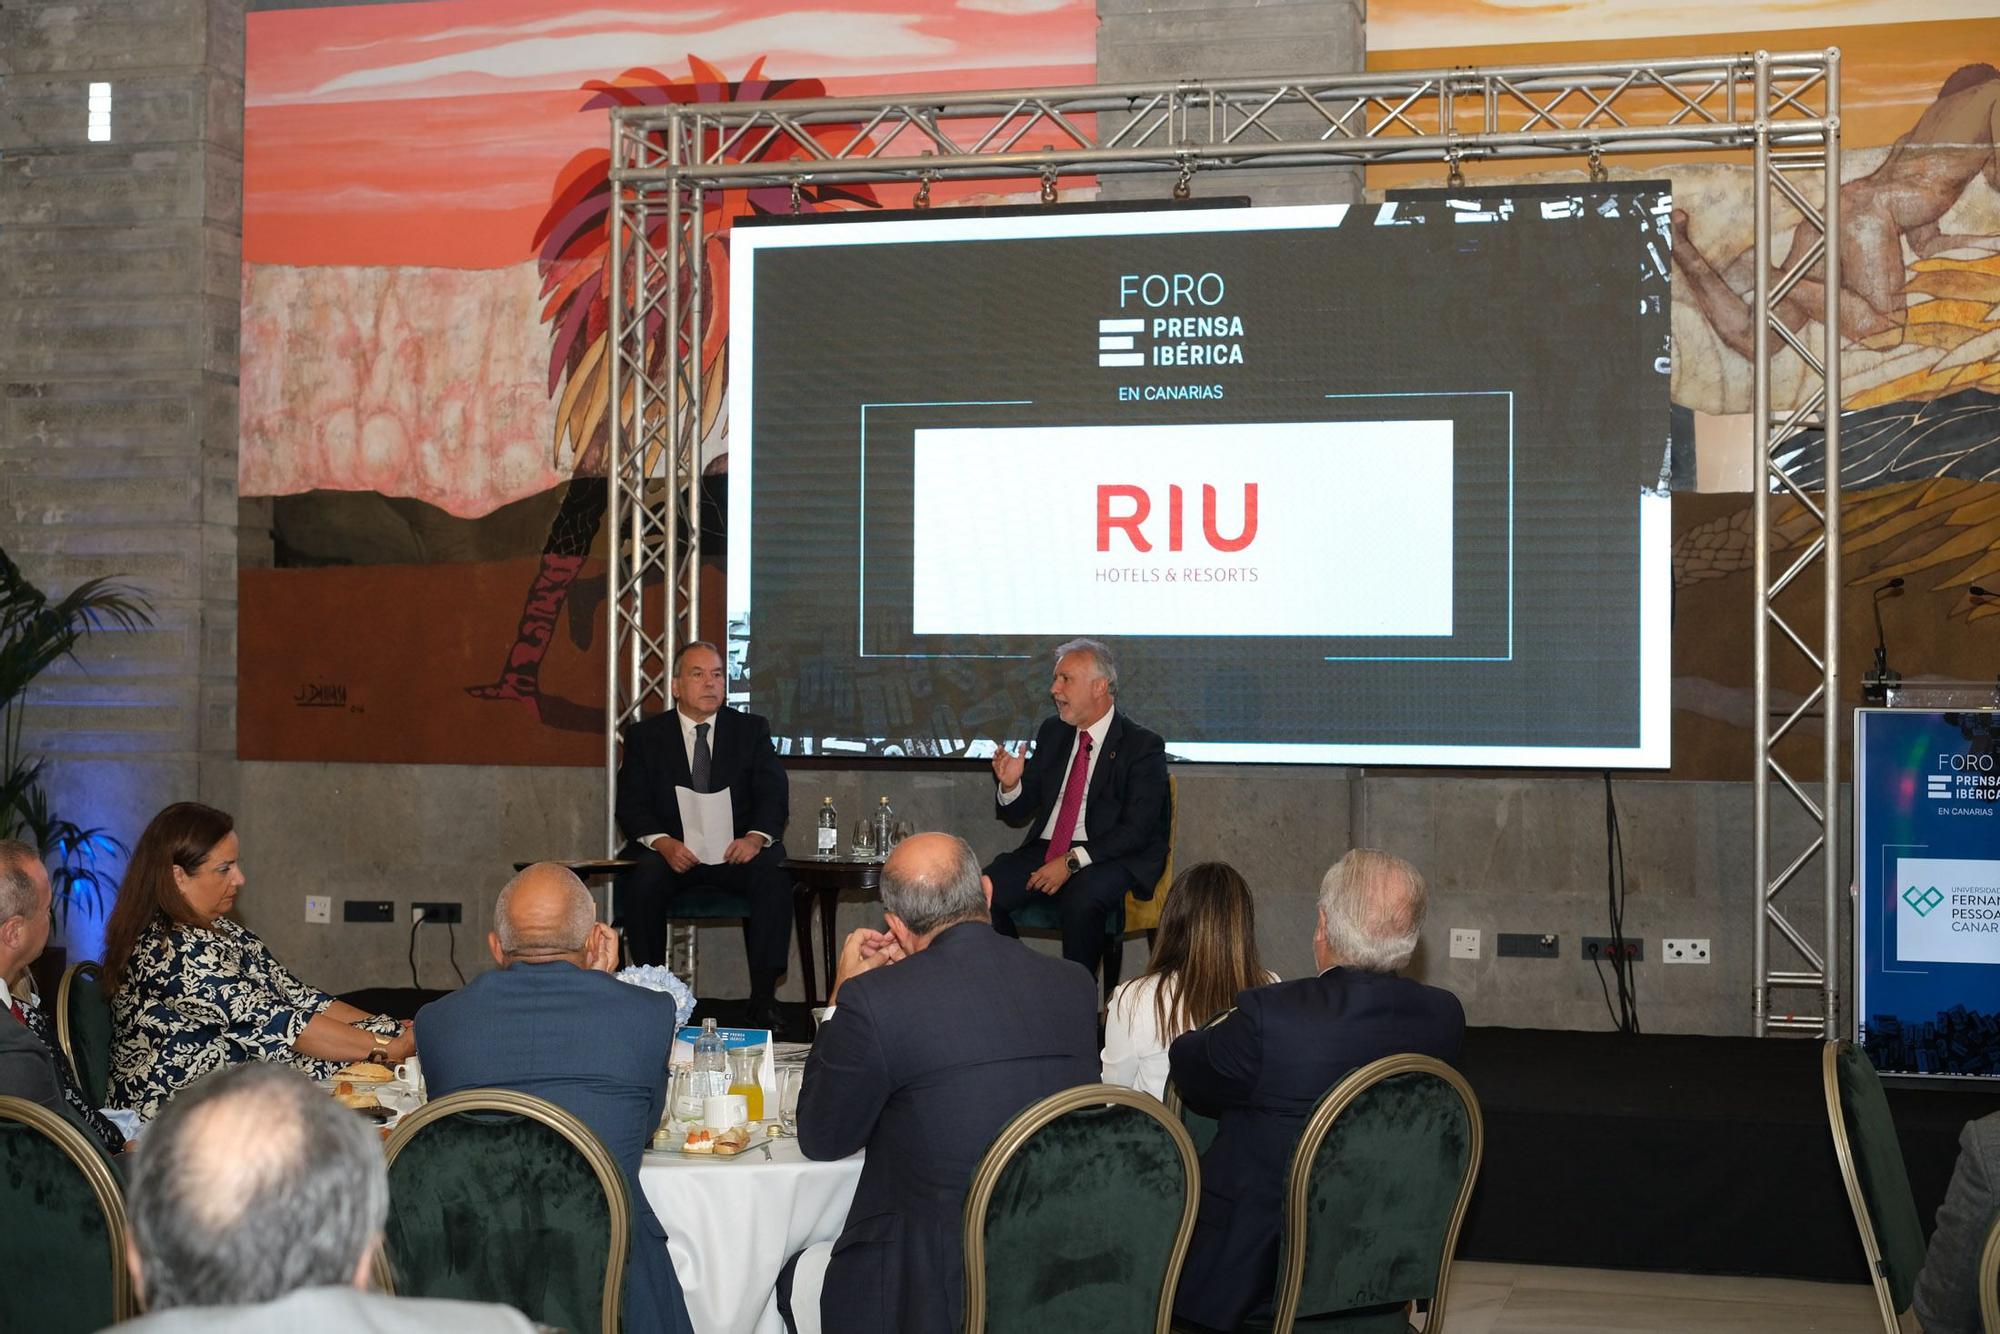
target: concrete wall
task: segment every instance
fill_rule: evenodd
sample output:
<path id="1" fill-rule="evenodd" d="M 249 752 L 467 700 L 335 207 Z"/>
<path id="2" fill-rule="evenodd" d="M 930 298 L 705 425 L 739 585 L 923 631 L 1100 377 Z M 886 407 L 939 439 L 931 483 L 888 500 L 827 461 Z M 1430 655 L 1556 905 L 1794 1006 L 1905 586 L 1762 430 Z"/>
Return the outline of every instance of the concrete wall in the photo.
<path id="1" fill-rule="evenodd" d="M 1259 949 L 1267 966 L 1290 978 L 1310 972 L 1314 900 L 1321 874 L 1352 843 L 1369 843 L 1412 858 L 1430 879 L 1432 907 L 1415 973 L 1461 995 L 1473 1023 L 1585 1029 L 1610 1026 L 1597 974 L 1579 952 L 1583 935 L 1608 935 L 1603 787 L 1598 777 L 1360 776 L 1348 771 L 1290 767 L 1180 766 L 1176 865 L 1221 858 L 1242 869 L 1257 895 Z M 483 944 L 492 898 L 518 859 L 595 854 L 601 847 L 602 777 L 588 770 L 245 764 L 239 813 L 250 885 L 239 905 L 243 918 L 316 983 L 333 989 L 408 984 L 409 901 L 441 898 L 466 904 L 456 957 L 468 976 L 488 965 Z M 1628 892 L 1626 930 L 1646 943 L 1636 982 L 1643 1023 L 1652 1031 L 1746 1033 L 1750 1030 L 1751 810 L 1747 786 L 1620 779 L 1616 785 Z M 831 794 L 847 828 L 886 793 L 902 818 L 965 835 L 984 858 L 1019 839 L 991 816 L 991 780 L 974 771 L 802 770 L 792 774 L 792 847 L 809 847 L 820 797 Z M 741 996 L 747 987 L 740 937 L 732 926 L 701 931 L 701 992 Z M 1557 960 L 1496 958 L 1498 932 L 1551 933 L 1561 938 Z M 340 924 L 340 900 L 387 897 L 399 904 L 395 925 Z M 1664 936 L 1709 938 L 1715 961 L 1707 966 L 1663 965 L 1658 948 Z M 423 986 L 451 982 L 442 931 L 423 928 L 418 963 Z M 841 905 L 838 932 L 880 921 L 878 902 L 850 898 Z M 1447 937 L 1454 926 L 1483 932 L 1480 960 L 1449 959 Z M 334 895 L 336 923 L 310 927 L 302 921 L 305 895 Z M 1146 941 L 1137 935 L 1126 942 L 1125 975 L 1144 969 Z M 1800 925 L 1816 940 L 1821 916 L 1799 910 Z M 795 967 L 785 994 L 800 995 Z"/>
<path id="2" fill-rule="evenodd" d="M 28 744 L 53 757 L 52 786 L 59 812 L 131 837 L 162 801 L 199 794 L 234 801 L 236 431 L 244 33 L 242 0 L 12 0 L 0 10 L 0 543 L 31 577 L 58 594 L 95 575 L 122 575 L 150 596 L 158 612 L 152 630 L 106 636 L 51 672 L 32 700 Z M 112 83 L 111 141 L 87 141 L 87 85 Z"/>
<path id="3" fill-rule="evenodd" d="M 1097 82 L 1108 84 L 1354 72 L 1365 68 L 1365 0 L 1292 0 L 1291 4 L 1241 0 L 1098 0 Z M 1248 196 L 1261 205 L 1360 201 L 1363 174 L 1356 168 L 1198 174 L 1190 188 L 1196 198 Z M 1166 197 L 1175 178 L 1149 175 L 1105 177 L 1100 195 L 1107 200 Z M 1326 128 L 1324 119 L 1310 111 L 1272 110 L 1262 120 L 1279 131 L 1316 133 Z M 1245 132 L 1252 143 L 1259 137 L 1254 129 Z"/>

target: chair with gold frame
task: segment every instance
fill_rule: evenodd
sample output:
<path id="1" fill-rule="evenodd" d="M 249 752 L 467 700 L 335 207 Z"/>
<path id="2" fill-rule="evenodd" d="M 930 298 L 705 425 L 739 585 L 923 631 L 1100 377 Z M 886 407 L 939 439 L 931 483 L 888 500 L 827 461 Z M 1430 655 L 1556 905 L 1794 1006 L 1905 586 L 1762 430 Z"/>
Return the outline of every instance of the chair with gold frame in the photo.
<path id="1" fill-rule="evenodd" d="M 617 1332 L 629 1236 L 630 1204 L 626 1181 L 608 1150 L 579 1119 L 548 1101 L 517 1091 L 490 1088 L 467 1090 L 430 1101 L 402 1119 L 386 1145 L 391 1202 L 385 1237 L 390 1272 L 382 1286 L 405 1295 L 506 1303 L 538 1323 L 574 1331 Z M 552 1235 L 566 1238 L 563 1246 L 550 1246 Z"/>
<path id="2" fill-rule="evenodd" d="M 1408 1330 L 1409 1303 L 1428 1300 L 1427 1334 L 1445 1329 L 1449 1268 L 1483 1155 L 1483 1121 L 1476 1096 L 1459 1072 L 1429 1056 L 1401 1054 L 1379 1059 L 1349 1074 L 1320 1100 L 1301 1135 L 1289 1173 L 1271 1330 L 1332 1329 L 1358 1334 Z"/>
<path id="3" fill-rule="evenodd" d="M 1094 1084 L 1060 1091 L 1026 1108 L 1001 1130 L 975 1172 L 963 1215 L 965 1286 L 964 1334 L 1044 1334 L 1056 1330 L 1089 1330 L 1093 1334 L 1168 1334 L 1174 1293 L 1195 1220 L 1199 1191 L 1198 1158 L 1185 1130 L 1149 1095 L 1127 1088 Z"/>
<path id="4" fill-rule="evenodd" d="M 58 1044 L 85 1098 L 94 1108 L 106 1105 L 113 1031 L 110 1005 L 102 990 L 102 966 L 94 961 L 82 961 L 70 966 L 62 973 L 54 1015 Z"/>
<path id="5" fill-rule="evenodd" d="M 1865 1052 L 1850 1042 L 1826 1041 L 1822 1057 L 1823 1091 L 1837 1160 L 1860 1237 L 1886 1334 L 1918 1329 L 1911 1307 L 1916 1279 L 1925 1258 L 1924 1232 L 1881 1080 Z"/>
<path id="6" fill-rule="evenodd" d="M 128 1231 L 122 1193 L 111 1168 L 94 1144 L 69 1121 L 28 1100 L 0 1095 L 0 1215 L 7 1217 L 6 1266 L 9 1277 L 0 1283 L 0 1328 L 50 1334 L 101 1329 L 137 1313 L 126 1256 Z"/>

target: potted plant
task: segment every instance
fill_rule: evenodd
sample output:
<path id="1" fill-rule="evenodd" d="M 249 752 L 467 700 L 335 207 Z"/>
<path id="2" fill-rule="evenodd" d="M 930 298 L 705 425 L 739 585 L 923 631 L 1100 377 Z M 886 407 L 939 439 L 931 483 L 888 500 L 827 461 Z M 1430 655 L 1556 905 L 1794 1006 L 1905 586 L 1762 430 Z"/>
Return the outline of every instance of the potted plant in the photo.
<path id="1" fill-rule="evenodd" d="M 71 656 L 84 637 L 106 628 L 133 629 L 152 624 L 151 604 L 137 592 L 103 577 L 86 581 L 55 601 L 25 577 L 12 559 L 0 550 L 0 837 L 20 839 L 38 848 L 49 867 L 53 891 L 51 915 L 66 924 L 71 906 L 83 902 L 93 914 L 101 908 L 110 877 L 97 865 L 100 853 L 123 854 L 125 845 L 102 829 L 82 827 L 53 810 L 44 783 L 45 757 L 23 753 L 23 726 L 29 686 L 57 660 Z M 44 955 L 59 974 L 62 951 L 53 948 Z"/>

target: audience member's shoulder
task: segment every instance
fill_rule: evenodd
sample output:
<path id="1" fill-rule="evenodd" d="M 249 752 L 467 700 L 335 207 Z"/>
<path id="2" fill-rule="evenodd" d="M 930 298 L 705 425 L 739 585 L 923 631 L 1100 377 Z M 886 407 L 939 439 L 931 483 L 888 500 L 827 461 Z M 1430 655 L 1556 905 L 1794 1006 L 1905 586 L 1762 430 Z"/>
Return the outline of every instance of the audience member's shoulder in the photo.
<path id="1" fill-rule="evenodd" d="M 524 1315 L 502 1304 L 402 1297 L 341 1287 L 315 1287 L 294 1291 L 272 1302 L 242 1306 L 181 1308 L 142 1317 L 117 1327 L 149 1334 L 173 1334 L 177 1331 L 221 1331 L 225 1334 L 276 1329 L 309 1331 L 337 1329 L 365 1334 L 528 1334 L 536 1328 Z"/>

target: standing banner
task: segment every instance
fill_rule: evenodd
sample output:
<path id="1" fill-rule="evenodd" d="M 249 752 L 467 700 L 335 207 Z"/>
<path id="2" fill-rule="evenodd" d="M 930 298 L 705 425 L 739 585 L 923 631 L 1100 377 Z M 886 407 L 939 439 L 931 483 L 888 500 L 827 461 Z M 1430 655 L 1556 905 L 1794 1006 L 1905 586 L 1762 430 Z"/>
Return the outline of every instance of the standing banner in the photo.
<path id="1" fill-rule="evenodd" d="M 1856 712 L 1855 922 L 1857 1039 L 1883 1074 L 2000 1078 L 2000 809 L 2000 710 L 1861 709 Z"/>

